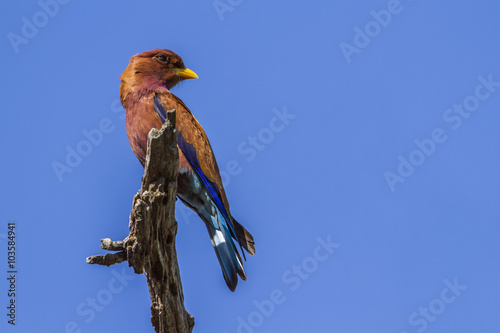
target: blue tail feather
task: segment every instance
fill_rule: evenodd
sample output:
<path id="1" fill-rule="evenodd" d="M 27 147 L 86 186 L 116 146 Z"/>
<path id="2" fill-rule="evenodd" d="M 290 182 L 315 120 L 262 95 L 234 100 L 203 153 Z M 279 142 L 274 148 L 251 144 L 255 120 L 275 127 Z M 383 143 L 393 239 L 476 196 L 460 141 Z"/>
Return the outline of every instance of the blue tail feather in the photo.
<path id="1" fill-rule="evenodd" d="M 210 234 L 211 240 L 222 270 L 225 281 L 231 291 L 235 290 L 238 280 L 238 275 L 244 280 L 246 280 L 246 275 L 243 269 L 241 258 L 231 238 L 229 230 L 223 226 L 219 229 L 214 228 L 211 224 L 207 224 L 207 228 Z"/>

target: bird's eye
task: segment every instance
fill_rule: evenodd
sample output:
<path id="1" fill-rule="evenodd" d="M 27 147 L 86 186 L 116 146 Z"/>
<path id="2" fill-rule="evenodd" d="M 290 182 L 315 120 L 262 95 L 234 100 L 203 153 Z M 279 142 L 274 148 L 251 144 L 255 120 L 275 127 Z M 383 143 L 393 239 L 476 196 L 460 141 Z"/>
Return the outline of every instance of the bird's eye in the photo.
<path id="1" fill-rule="evenodd" d="M 168 63 L 169 59 L 169 57 L 164 54 L 158 54 L 160 55 L 156 55 L 154 58 L 158 61 L 162 63 Z"/>

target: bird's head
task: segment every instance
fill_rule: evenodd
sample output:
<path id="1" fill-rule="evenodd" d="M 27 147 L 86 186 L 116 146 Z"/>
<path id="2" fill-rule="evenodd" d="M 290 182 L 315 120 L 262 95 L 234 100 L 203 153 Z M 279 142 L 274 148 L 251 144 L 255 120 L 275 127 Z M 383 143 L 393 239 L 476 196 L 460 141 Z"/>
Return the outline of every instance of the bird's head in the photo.
<path id="1" fill-rule="evenodd" d="M 182 80 L 198 78 L 197 74 L 190 69 L 186 68 L 180 56 L 170 50 L 162 49 L 157 49 L 137 54 L 132 57 L 128 66 L 120 77 L 122 94 L 127 90 L 127 92 L 134 91 L 141 93 L 147 93 L 143 90 L 150 91 L 159 93 L 168 91 Z M 135 90 L 141 90 L 140 92 Z"/>

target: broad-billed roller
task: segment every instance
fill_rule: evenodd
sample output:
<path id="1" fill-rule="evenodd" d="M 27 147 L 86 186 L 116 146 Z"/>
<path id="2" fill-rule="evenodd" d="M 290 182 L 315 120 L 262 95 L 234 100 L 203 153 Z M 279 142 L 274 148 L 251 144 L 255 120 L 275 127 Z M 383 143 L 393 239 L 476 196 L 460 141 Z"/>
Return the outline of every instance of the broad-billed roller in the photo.
<path id="1" fill-rule="evenodd" d="M 186 79 L 199 78 L 193 71 L 185 67 L 182 59 L 171 50 L 157 49 L 134 55 L 121 77 L 120 97 L 122 105 L 126 110 L 126 126 L 128 138 L 133 151 L 144 167 L 147 150 L 147 135 L 152 128 L 160 129 L 165 120 L 166 110 L 176 109 L 177 144 L 179 152 L 179 167 L 177 196 L 183 203 L 196 212 L 206 225 L 226 282 L 231 291 L 235 290 L 238 280 L 238 274 L 243 280 L 247 280 L 242 259 L 236 246 L 237 244 L 253 256 L 255 252 L 254 239 L 250 233 L 232 217 L 216 160 L 210 143 L 202 127 L 184 103 L 169 91 L 178 83 Z"/>

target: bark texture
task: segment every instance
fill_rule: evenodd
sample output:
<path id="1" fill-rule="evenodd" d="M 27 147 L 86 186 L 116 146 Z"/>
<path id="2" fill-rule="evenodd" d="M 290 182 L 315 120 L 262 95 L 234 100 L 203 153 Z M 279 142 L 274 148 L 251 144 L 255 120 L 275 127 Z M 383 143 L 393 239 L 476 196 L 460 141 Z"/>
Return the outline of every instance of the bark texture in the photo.
<path id="1" fill-rule="evenodd" d="M 178 154 L 175 131 L 175 110 L 167 112 L 167 118 L 161 130 L 152 129 L 148 136 L 148 149 L 141 189 L 134 197 L 129 227 L 131 233 L 122 241 L 112 241 L 107 238 L 101 240 L 103 249 L 120 252 L 103 255 L 98 255 L 87 258 L 88 263 L 108 266 L 120 262 L 127 261 L 137 274 L 145 273 L 152 303 L 151 308 L 151 321 L 157 333 L 174 332 L 178 333 L 191 332 L 194 326 L 194 318 L 184 309 L 184 299 L 175 245 L 175 239 L 177 231 L 177 223 L 175 219 L 175 205 L 177 186 L 178 160 Z"/>

